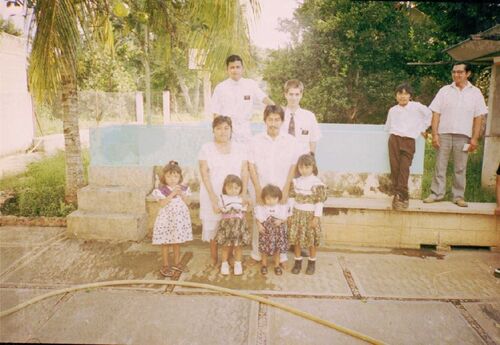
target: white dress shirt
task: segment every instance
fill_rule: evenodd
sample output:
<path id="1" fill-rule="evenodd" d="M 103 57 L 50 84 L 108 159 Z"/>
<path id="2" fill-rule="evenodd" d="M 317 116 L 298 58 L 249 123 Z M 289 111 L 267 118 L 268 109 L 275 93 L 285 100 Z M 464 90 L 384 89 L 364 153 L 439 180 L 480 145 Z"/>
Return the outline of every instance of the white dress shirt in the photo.
<path id="1" fill-rule="evenodd" d="M 385 126 L 385 130 L 392 134 L 403 137 L 409 137 L 415 139 L 431 125 L 432 113 L 429 108 L 418 102 L 411 101 L 405 106 L 396 105 L 390 108 Z"/>
<path id="2" fill-rule="evenodd" d="M 439 134 L 449 133 L 450 134 L 461 134 L 472 137 L 473 118 L 489 113 L 483 96 L 480 90 L 469 82 L 467 84 L 461 91 L 454 83 L 445 86 L 440 89 L 429 107 L 432 111 L 440 114 L 440 120 L 438 130 Z"/>
<path id="3" fill-rule="evenodd" d="M 310 152 L 310 142 L 317 142 L 321 137 L 321 133 L 315 114 L 308 110 L 299 107 L 294 113 L 295 135 L 301 154 L 306 154 Z M 291 110 L 287 108 L 285 110 L 285 117 L 284 122 L 280 130 L 281 133 L 288 134 L 288 132 L 291 116 Z"/>
<path id="4" fill-rule="evenodd" d="M 215 87 L 211 102 L 211 109 L 212 113 L 231 117 L 233 130 L 233 140 L 240 142 L 246 142 L 250 140 L 251 136 L 250 121 L 252 114 L 254 100 L 261 102 L 268 96 L 259 88 L 257 83 L 253 80 L 244 78 L 240 78 L 238 81 L 228 78 Z"/>
<path id="5" fill-rule="evenodd" d="M 277 137 L 273 139 L 266 132 L 262 132 L 253 137 L 250 146 L 249 162 L 255 165 L 260 184 L 262 188 L 268 184 L 272 184 L 278 187 L 282 190 L 286 182 L 290 168 L 296 164 L 300 153 L 297 148 L 297 144 L 295 138 L 288 134 L 279 133 Z"/>
<path id="6" fill-rule="evenodd" d="M 288 219 L 288 206 L 283 204 L 277 204 L 273 206 L 267 205 L 257 205 L 254 211 L 256 219 L 261 223 L 265 222 L 269 217 L 273 217 L 277 219 L 284 220 Z"/>

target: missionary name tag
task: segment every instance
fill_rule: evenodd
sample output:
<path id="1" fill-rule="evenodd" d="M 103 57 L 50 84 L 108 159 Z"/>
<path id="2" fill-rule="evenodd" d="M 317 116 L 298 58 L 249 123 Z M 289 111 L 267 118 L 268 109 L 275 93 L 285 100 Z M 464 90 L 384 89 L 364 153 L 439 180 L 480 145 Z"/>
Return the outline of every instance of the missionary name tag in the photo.
<path id="1" fill-rule="evenodd" d="M 309 133 L 309 131 L 307 130 L 302 130 L 301 133 L 303 135 L 308 135 Z"/>
<path id="2" fill-rule="evenodd" d="M 251 99 L 250 95 L 244 95 L 244 100 L 247 101 Z"/>

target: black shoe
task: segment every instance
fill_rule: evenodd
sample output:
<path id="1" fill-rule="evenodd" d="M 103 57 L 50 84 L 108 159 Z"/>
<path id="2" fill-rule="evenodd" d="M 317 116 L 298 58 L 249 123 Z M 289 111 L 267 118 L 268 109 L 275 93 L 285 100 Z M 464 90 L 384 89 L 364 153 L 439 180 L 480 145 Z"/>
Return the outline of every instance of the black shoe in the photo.
<path id="1" fill-rule="evenodd" d="M 310 275 L 314 274 L 315 270 L 315 261 L 308 260 L 307 268 L 305 273 L 308 275 Z"/>
<path id="2" fill-rule="evenodd" d="M 302 260 L 299 260 L 295 259 L 295 262 L 291 272 L 294 274 L 299 274 L 301 270 L 302 266 Z"/>

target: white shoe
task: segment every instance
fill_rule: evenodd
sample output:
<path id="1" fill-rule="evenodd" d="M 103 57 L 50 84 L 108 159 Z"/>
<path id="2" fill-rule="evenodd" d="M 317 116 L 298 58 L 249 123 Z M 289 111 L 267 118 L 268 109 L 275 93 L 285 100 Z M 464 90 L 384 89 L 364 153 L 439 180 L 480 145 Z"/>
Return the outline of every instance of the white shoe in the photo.
<path id="1" fill-rule="evenodd" d="M 242 269 L 242 265 L 241 261 L 235 261 L 234 266 L 234 275 L 242 275 L 243 271 Z"/>
<path id="2" fill-rule="evenodd" d="M 219 272 L 223 275 L 229 275 L 229 265 L 227 261 L 224 261 L 221 266 L 221 271 Z"/>

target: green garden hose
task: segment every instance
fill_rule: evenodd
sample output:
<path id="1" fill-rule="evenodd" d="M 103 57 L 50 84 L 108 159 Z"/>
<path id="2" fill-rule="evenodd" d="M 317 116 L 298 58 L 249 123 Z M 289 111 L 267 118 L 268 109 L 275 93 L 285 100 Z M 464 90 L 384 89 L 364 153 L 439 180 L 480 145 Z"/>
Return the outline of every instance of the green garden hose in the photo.
<path id="1" fill-rule="evenodd" d="M 148 284 L 157 285 L 174 285 L 187 287 L 200 288 L 216 291 L 245 298 L 269 305 L 273 306 L 312 321 L 372 344 L 384 344 L 383 342 L 363 334 L 335 324 L 335 323 L 322 319 L 316 316 L 281 303 L 276 302 L 263 297 L 225 288 L 207 284 L 190 282 L 178 281 L 152 280 L 119 280 L 115 281 L 108 281 L 79 285 L 54 291 L 38 296 L 9 309 L 0 312 L 0 318 L 16 312 L 28 306 L 53 296 L 72 292 L 80 290 L 85 290 L 102 287 L 124 285 Z"/>

